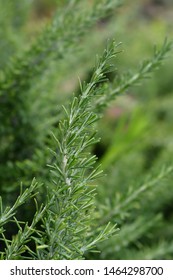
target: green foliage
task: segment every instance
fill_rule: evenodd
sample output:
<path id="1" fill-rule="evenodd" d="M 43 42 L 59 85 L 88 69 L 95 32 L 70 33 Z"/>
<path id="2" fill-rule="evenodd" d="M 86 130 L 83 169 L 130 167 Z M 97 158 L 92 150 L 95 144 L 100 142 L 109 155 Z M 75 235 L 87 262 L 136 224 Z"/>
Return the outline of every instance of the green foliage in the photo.
<path id="1" fill-rule="evenodd" d="M 87 2 L 79 1 L 46 1 L 35 3 L 31 1 L 16 1 L 8 0 L 5 4 L 0 0 L 3 28 L 1 32 L 0 56 L 2 60 L 0 78 L 0 134 L 1 138 L 0 155 L 0 191 L 2 197 L 0 203 L 0 243 L 1 259 L 67 259 L 102 258 L 100 259 L 169 258 L 173 256 L 173 246 L 168 246 L 173 232 L 172 197 L 170 192 L 173 168 L 171 159 L 172 147 L 170 131 L 172 114 L 171 97 L 149 98 L 149 104 L 140 84 L 158 69 L 172 49 L 172 42 L 166 39 L 161 46 L 156 48 L 150 59 L 144 60 L 142 54 L 140 58 L 141 63 L 138 69 L 129 71 L 130 60 L 119 62 L 122 56 L 122 45 L 114 43 L 112 27 L 115 23 L 115 12 L 120 5 L 120 1 L 107 0 Z M 35 33 L 31 31 L 36 13 L 41 17 L 34 25 L 39 25 Z M 116 20 L 120 29 L 127 21 L 122 12 L 122 20 Z M 76 81 L 77 71 L 80 71 L 79 90 Z M 153 89 L 153 79 L 146 87 Z M 129 91 L 130 100 L 126 95 L 121 95 Z M 117 108 L 113 102 L 117 96 Z M 112 109 L 114 116 L 108 117 Z M 107 31 L 111 39 L 107 39 Z M 140 96 L 136 91 L 141 90 Z M 163 122 L 164 117 L 168 123 Z M 31 41 L 28 45 L 28 37 Z M 100 48 L 104 49 L 102 54 Z"/>

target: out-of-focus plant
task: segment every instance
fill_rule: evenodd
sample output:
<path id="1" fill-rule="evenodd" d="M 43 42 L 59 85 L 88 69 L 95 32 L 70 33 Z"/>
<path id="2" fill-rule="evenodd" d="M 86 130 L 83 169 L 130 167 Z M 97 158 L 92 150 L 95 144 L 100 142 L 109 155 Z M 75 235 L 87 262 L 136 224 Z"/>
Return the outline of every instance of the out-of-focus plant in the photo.
<path id="1" fill-rule="evenodd" d="M 4 43 L 1 54 L 3 59 L 0 82 L 0 124 L 1 142 L 0 153 L 1 211 L 0 215 L 1 259 L 60 259 L 107 258 L 132 258 L 136 255 L 143 258 L 168 258 L 172 251 L 168 243 L 172 229 L 165 215 L 165 206 L 173 199 L 169 193 L 172 169 L 167 152 L 157 140 L 157 123 L 153 110 L 160 108 L 154 99 L 147 114 L 145 104 L 136 109 L 133 105 L 133 113 L 129 112 L 124 115 L 122 109 L 111 125 L 103 119 L 104 113 L 116 97 L 132 89 L 158 69 L 167 55 L 172 49 L 172 43 L 166 40 L 160 48 L 156 48 L 152 57 L 147 60 L 143 59 L 139 69 L 130 71 L 115 71 L 117 56 L 122 47 L 110 40 L 102 55 L 97 55 L 95 68 L 90 71 L 90 63 L 95 59 L 88 42 L 88 29 L 93 35 L 90 40 L 94 43 L 94 34 L 99 37 L 102 26 L 111 24 L 120 2 L 111 0 L 93 1 L 89 4 L 74 1 L 53 1 L 50 3 L 58 8 L 51 19 L 46 13 L 47 20 L 42 32 L 28 45 L 26 39 L 27 35 L 22 34 L 30 30 L 26 25 L 25 17 L 32 18 L 34 8 L 38 13 L 39 4 L 36 8 L 32 2 L 24 1 L 20 4 L 16 1 L 7 1 L 2 10 L 4 28 L 0 35 Z M 70 92 L 76 83 L 69 80 L 77 64 L 83 77 L 89 71 L 87 82 L 79 81 L 80 87 L 73 96 L 67 93 L 62 96 L 63 87 L 69 85 Z M 97 147 L 103 143 L 98 141 L 100 133 L 106 148 L 99 160 L 109 179 L 105 179 L 97 162 Z M 87 48 L 80 54 L 79 44 L 88 43 Z M 152 130 L 156 131 L 155 138 L 149 137 Z M 135 104 L 139 104 L 135 93 L 133 99 Z M 117 237 L 117 224 L 122 229 Z M 16 42 L 12 45 L 8 44 L 14 37 Z M 82 64 L 88 59 L 85 71 Z M 100 255 L 93 253 L 96 249 L 101 251 Z M 162 226 L 166 229 L 163 239 Z M 165 142 L 170 142 L 168 133 Z M 153 130 L 150 120 L 156 126 Z M 150 148 L 154 139 L 154 149 Z M 156 237 L 153 243 L 152 233 Z M 99 131 L 97 136 L 96 121 Z M 103 31 L 103 39 L 107 37 Z M 108 139 L 104 134 L 108 131 Z M 23 182 L 19 191 L 19 184 Z M 153 159 L 149 154 L 153 154 Z"/>

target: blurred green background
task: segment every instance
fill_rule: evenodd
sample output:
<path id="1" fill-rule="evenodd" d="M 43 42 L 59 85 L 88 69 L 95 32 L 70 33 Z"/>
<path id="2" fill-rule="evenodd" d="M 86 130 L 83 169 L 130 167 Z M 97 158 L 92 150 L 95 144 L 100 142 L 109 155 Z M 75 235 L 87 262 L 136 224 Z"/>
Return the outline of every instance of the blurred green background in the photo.
<path id="1" fill-rule="evenodd" d="M 68 102 L 74 92 L 79 95 L 78 76 L 82 80 L 89 80 L 95 60 L 95 55 L 100 54 L 109 38 L 114 38 L 118 44 L 121 40 L 123 52 L 119 54 L 115 61 L 116 69 L 112 75 L 118 76 L 121 72 L 135 70 L 143 59 L 152 56 L 154 45 L 161 45 L 165 37 L 173 38 L 173 2 L 169 0 L 134 0 L 125 2 L 112 15 L 98 22 L 80 41 L 76 50 L 64 56 L 63 60 L 57 63 L 53 61 L 38 80 L 34 81 L 29 91 L 28 100 L 29 115 L 32 119 L 32 123 L 35 132 L 22 135 L 25 139 L 24 146 L 30 144 L 27 154 L 20 154 L 22 147 L 18 147 L 18 157 L 11 157 L 8 149 L 13 137 L 7 132 L 11 129 L 1 123 L 0 168 L 0 191 L 7 205 L 17 196 L 21 180 L 27 187 L 33 177 L 45 181 L 50 179 L 45 168 L 48 153 L 44 146 L 49 145 L 50 138 L 46 136 L 46 131 L 51 130 L 52 124 L 57 113 L 61 115 L 60 105 Z M 98 194 L 96 200 L 97 210 L 100 216 L 104 219 L 128 193 L 130 189 L 135 190 L 150 176 L 157 174 L 162 166 L 172 165 L 173 153 L 173 58 L 172 53 L 162 67 L 139 86 L 131 89 L 113 102 L 98 124 L 98 134 L 102 140 L 92 148 L 107 175 L 98 181 Z M 172 183 L 173 175 L 138 196 L 136 201 L 129 206 L 125 212 L 112 218 L 112 222 L 116 222 L 121 229 L 119 235 L 100 245 L 101 254 L 89 254 L 86 258 L 119 259 L 173 259 L 173 187 Z M 51 0 L 19 1 L 0 1 L 0 71 L 0 75 L 3 80 L 4 71 L 9 67 L 14 55 L 19 55 L 32 44 L 39 34 L 51 20 L 55 10 L 66 5 L 66 1 Z M 29 220 L 32 216 L 33 205 L 28 204 L 19 216 Z M 92 5 L 92 1 L 83 1 L 84 5 Z M 15 233 L 9 229 L 9 236 Z"/>

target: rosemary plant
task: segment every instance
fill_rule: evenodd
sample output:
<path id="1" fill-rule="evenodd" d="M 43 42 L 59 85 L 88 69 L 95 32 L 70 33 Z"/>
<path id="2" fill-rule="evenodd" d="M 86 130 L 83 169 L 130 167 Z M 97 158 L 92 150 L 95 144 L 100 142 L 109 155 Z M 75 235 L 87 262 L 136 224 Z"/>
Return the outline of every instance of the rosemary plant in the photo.
<path id="1" fill-rule="evenodd" d="M 150 230 L 153 224 L 161 221 L 161 214 L 155 214 L 155 208 L 150 220 L 140 212 L 139 218 L 133 211 L 137 204 L 148 194 L 149 190 L 158 185 L 172 173 L 172 167 L 167 167 L 137 186 L 127 188 L 127 192 L 117 193 L 112 204 L 109 199 L 106 204 L 103 198 L 100 203 L 96 195 L 99 190 L 98 186 L 102 172 L 102 167 L 97 164 L 97 156 L 92 153 L 92 149 L 100 140 L 97 134 L 96 124 L 101 118 L 105 110 L 116 97 L 127 91 L 130 87 L 138 84 L 160 66 L 163 61 L 172 48 L 172 43 L 165 39 L 161 48 L 156 49 L 152 58 L 143 62 L 136 73 L 124 74 L 118 76 L 114 74 L 116 57 L 120 50 L 120 45 L 110 40 L 102 55 L 96 57 L 96 64 L 93 69 L 90 81 L 84 83 L 79 80 L 80 88 L 80 94 L 71 96 L 69 102 L 62 106 L 63 113 L 55 115 L 50 104 L 46 104 L 48 99 L 39 96 L 38 104 L 34 107 L 37 97 L 33 94 L 38 88 L 36 84 L 40 82 L 41 86 L 45 85 L 41 78 L 50 77 L 46 69 L 63 60 L 68 54 L 77 50 L 78 43 L 90 27 L 113 12 L 119 5 L 119 1 L 104 0 L 95 2 L 87 7 L 78 1 L 70 1 L 56 12 L 51 22 L 36 40 L 20 54 L 15 56 L 2 72 L 0 84 L 0 99 L 2 106 L 0 113 L 0 128 L 2 144 L 0 152 L 2 162 L 0 168 L 2 185 L 1 189 L 3 197 L 0 202 L 0 243 L 1 259 L 63 260 L 82 259 L 87 257 L 94 256 L 95 252 L 102 251 L 100 258 L 111 258 L 112 247 L 117 255 L 120 250 L 124 251 L 132 242 L 139 239 L 141 235 Z M 13 182 L 16 175 L 19 179 L 27 177 L 16 196 L 16 200 L 11 201 L 10 192 L 18 189 L 18 182 Z M 117 237 L 118 227 L 115 222 L 122 226 L 124 219 L 131 214 L 131 223 L 127 223 Z M 104 156 L 103 161 L 103 167 L 107 169 L 111 166 L 113 158 Z M 20 209 L 33 210 L 29 222 L 24 214 L 23 218 Z M 169 249 L 163 241 L 158 250 L 153 251 L 160 254 L 162 248 Z M 32 180 L 32 173 L 39 173 L 37 178 Z M 15 232 L 10 232 L 9 227 L 15 227 Z M 110 81 L 109 77 L 110 73 L 115 76 Z M 49 157 L 45 147 L 49 145 Z M 48 129 L 52 131 L 50 140 Z M 100 186 L 103 191 L 103 180 Z M 49 78 L 46 84 L 50 86 Z M 49 107 L 45 113 L 45 106 Z M 43 117 L 42 124 L 39 117 Z M 142 203 L 145 210 L 146 204 Z M 41 108 L 37 112 L 35 108 Z M 149 253 L 146 247 L 146 254 Z"/>

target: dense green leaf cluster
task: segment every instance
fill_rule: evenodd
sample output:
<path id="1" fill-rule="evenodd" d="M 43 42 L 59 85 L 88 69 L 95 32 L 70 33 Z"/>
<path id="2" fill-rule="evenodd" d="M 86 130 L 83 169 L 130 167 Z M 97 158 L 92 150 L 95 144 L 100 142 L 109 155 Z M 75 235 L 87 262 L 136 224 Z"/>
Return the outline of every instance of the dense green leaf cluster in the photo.
<path id="1" fill-rule="evenodd" d="M 164 124 L 161 133 L 157 127 L 161 124 L 154 113 L 168 106 L 170 98 L 160 105 L 154 99 L 146 113 L 146 98 L 141 102 L 134 88 L 158 69 L 172 49 L 172 43 L 165 39 L 161 47 L 155 48 L 153 56 L 147 60 L 141 59 L 141 64 L 138 70 L 129 71 L 129 67 L 125 64 L 123 72 L 115 68 L 120 68 L 118 59 L 122 54 L 121 44 L 115 44 L 112 34 L 105 35 L 115 24 L 115 15 L 121 1 L 110 0 L 92 1 L 56 1 L 42 2 L 43 11 L 50 10 L 52 16 L 40 21 L 40 29 L 31 32 L 35 14 L 39 12 L 40 4 L 29 1 L 10 0 L 5 2 L 0 0 L 3 28 L 0 32 L 0 56 L 2 60 L 0 78 L 0 195 L 0 245 L 1 259 L 43 259 L 50 260 L 96 258 L 106 259 L 143 258 L 149 259 L 168 258 L 173 255 L 173 245 L 169 242 L 173 229 L 171 222 L 173 218 L 171 214 L 166 217 L 166 206 L 172 203 L 173 196 L 170 192 L 173 167 L 171 159 L 171 137 L 168 131 L 171 124 L 171 105 L 168 111 L 168 127 Z M 129 101 L 126 96 L 118 102 L 125 103 L 124 107 L 113 108 L 116 112 L 112 121 L 107 111 L 115 98 L 130 90 L 135 92 Z M 80 69 L 79 90 L 74 82 L 76 75 L 75 68 Z M 95 36 L 101 46 L 93 52 L 92 46 Z M 122 22 L 117 20 L 121 31 Z M 165 133 L 164 145 L 162 133 Z"/>

